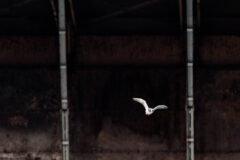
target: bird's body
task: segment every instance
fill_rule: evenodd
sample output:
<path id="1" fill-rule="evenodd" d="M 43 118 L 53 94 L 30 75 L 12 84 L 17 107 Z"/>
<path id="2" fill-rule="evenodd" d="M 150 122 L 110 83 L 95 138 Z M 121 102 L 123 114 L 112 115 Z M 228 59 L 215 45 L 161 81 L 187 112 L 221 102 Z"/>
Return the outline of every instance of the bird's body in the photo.
<path id="1" fill-rule="evenodd" d="M 165 109 L 169 108 L 165 105 L 159 105 L 153 108 L 148 107 L 148 106 L 145 100 L 140 98 L 133 98 L 133 100 L 143 105 L 145 109 L 145 113 L 146 115 L 150 115 L 154 113 L 154 111 L 158 110 L 159 109 Z"/>

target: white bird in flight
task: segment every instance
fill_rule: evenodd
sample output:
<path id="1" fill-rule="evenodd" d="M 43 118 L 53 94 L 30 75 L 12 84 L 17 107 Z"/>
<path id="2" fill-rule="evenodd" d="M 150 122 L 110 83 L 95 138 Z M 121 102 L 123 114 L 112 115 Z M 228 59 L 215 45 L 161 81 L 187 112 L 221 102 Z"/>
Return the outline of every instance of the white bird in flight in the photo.
<path id="1" fill-rule="evenodd" d="M 148 107 L 148 106 L 145 100 L 140 98 L 133 98 L 133 100 L 143 105 L 145 109 L 145 114 L 149 116 L 149 115 L 154 114 L 152 113 L 158 109 L 165 109 L 169 108 L 165 105 L 159 105 L 154 108 L 152 108 Z"/>

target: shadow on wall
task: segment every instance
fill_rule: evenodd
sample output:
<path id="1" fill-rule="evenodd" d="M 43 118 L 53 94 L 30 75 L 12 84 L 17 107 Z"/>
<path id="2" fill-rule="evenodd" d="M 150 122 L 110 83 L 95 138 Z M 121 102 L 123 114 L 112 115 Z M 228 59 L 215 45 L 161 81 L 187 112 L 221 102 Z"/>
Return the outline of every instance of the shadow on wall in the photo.
<path id="1" fill-rule="evenodd" d="M 89 70 L 71 71 L 69 78 L 70 115 L 70 127 L 71 149 L 72 154 L 80 154 L 87 159 L 124 159 L 130 159 L 135 156 L 144 159 L 155 159 L 170 159 L 169 154 L 173 157 L 180 154 L 184 160 L 185 146 L 185 74 L 184 70 L 162 70 L 158 69 L 134 70 L 102 70 Z M 25 156 L 29 153 L 45 153 L 49 155 L 53 155 L 52 153 L 60 151 L 60 140 L 61 134 L 60 130 L 59 99 L 59 71 L 39 70 L 20 71 L 12 70 L 2 70 L 0 76 L 0 95 L 1 115 L 0 139 L 0 151 L 9 155 L 9 153 L 21 153 Z M 239 160 L 239 146 L 240 140 L 239 136 L 240 128 L 238 124 L 240 115 L 239 108 L 240 99 L 239 95 L 240 71 L 202 70 L 198 70 L 195 77 L 195 97 L 196 101 L 195 122 L 196 153 L 201 157 L 208 158 L 213 155 L 217 159 L 224 159 L 224 157 L 234 157 Z M 150 116 L 145 116 L 143 107 L 131 100 L 133 96 L 145 98 L 151 107 L 161 103 L 169 105 L 169 110 L 159 111 Z M 17 123 L 11 125 L 9 119 L 14 119 Z M 29 120 L 25 127 L 25 119 Z M 15 116 L 23 117 L 24 119 L 19 118 Z M 45 104 L 48 108 L 43 108 Z"/>
<path id="2" fill-rule="evenodd" d="M 2 107 L 0 112 L 1 118 L 1 124 L 7 126 L 12 127 L 16 127 L 31 128 L 31 129 L 45 125 L 44 122 L 49 122 L 46 124 L 52 124 L 57 122 L 59 118 L 59 93 L 58 80 L 56 76 L 57 74 L 51 71 L 47 72 L 42 70 L 23 71 L 19 70 L 9 70 L 5 71 L 0 71 L 0 98 L 1 96 L 0 103 Z"/>
<path id="3" fill-rule="evenodd" d="M 127 143 L 128 131 L 133 135 L 136 143 L 138 135 L 144 139 L 145 139 L 143 143 L 148 142 L 153 137 L 161 145 L 166 146 L 157 149 L 168 150 L 181 150 L 185 148 L 180 146 L 184 143 L 184 129 L 185 125 L 184 118 L 184 95 L 179 94 L 185 89 L 184 84 L 184 71 L 169 71 L 153 70 L 149 71 L 143 70 L 133 71 L 120 70 L 116 71 L 98 71 L 74 72 L 71 81 L 75 83 L 71 87 L 71 99 L 72 103 L 71 116 L 71 135 L 73 150 L 91 150 L 91 147 L 97 147 L 101 146 L 100 138 L 107 130 L 111 136 L 115 137 L 113 141 L 109 137 L 109 142 L 115 141 Z M 141 97 L 147 100 L 148 104 L 151 106 L 155 106 L 159 104 L 165 104 L 169 106 L 169 110 L 156 111 L 152 116 L 146 116 L 144 112 L 144 108 L 136 102 L 132 101 L 132 97 Z M 138 150 L 138 147 L 132 147 L 136 144 L 129 144 L 134 150 Z M 123 145 L 119 148 L 125 149 L 126 145 Z M 175 111 L 180 113 L 181 117 Z M 181 125 L 179 125 L 179 121 L 181 121 Z M 103 143 L 107 146 L 107 142 Z M 86 149 L 88 145 L 90 147 Z"/>

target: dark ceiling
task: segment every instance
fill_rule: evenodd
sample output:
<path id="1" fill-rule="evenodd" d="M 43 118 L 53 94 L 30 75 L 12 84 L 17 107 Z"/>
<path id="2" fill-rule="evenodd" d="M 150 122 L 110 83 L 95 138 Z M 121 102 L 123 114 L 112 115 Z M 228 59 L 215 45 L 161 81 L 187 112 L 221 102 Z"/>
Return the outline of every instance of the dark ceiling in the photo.
<path id="1" fill-rule="evenodd" d="M 80 0 L 72 0 L 72 10 L 70 0 L 66 0 L 67 14 L 68 23 L 72 24 L 75 19 L 76 23 L 72 25 L 72 26 L 77 33 L 82 34 L 177 34 L 182 32 L 185 25 L 185 0 L 90 0 L 86 1 Z M 57 9 L 57 1 L 51 0 L 0 0 L 0 33 L 5 35 L 26 34 L 55 34 L 57 29 L 54 14 L 54 4 Z M 209 34 L 236 34 L 240 33 L 240 0 L 195 0 L 195 26 L 200 33 Z M 55 3 L 51 6 L 51 1 Z M 72 16 L 71 11 L 73 11 L 74 16 Z"/>

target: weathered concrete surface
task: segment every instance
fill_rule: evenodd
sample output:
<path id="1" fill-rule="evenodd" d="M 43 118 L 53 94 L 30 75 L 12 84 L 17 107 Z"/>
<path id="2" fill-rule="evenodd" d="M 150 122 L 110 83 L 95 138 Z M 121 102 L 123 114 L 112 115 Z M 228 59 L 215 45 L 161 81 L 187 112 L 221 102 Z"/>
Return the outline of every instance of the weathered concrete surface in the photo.
<path id="1" fill-rule="evenodd" d="M 57 40 L 57 39 L 53 37 L 39 36 L 28 36 L 30 37 L 16 36 L 9 37 L 2 36 L 4 37 L 0 37 L 0 46 L 1 50 L 0 59 L 0 64 L 3 65 L 51 65 L 56 64 L 58 63 Z"/>
<path id="2" fill-rule="evenodd" d="M 36 153 L 46 152 L 51 154 L 60 151 L 61 138 L 60 133 L 59 111 L 58 92 L 58 80 L 56 72 L 48 72 L 40 70 L 36 71 L 34 70 L 28 71 L 6 70 L 0 70 L 0 102 L 1 106 L 0 117 L 0 152 L 13 157 L 13 159 L 19 159 L 13 155 L 17 154 L 23 154 L 28 157 Z"/>
<path id="3" fill-rule="evenodd" d="M 97 143 L 99 147 L 108 146 L 107 149 L 111 149 L 111 144 L 114 149 L 125 150 L 127 148 L 135 150 L 139 150 L 144 143 L 149 143 L 146 148 L 154 144 L 151 143 L 155 140 L 158 142 L 156 146 L 150 149 L 158 148 L 160 150 L 165 150 L 167 144 L 167 149 L 177 150 L 184 149 L 184 132 L 180 132 L 184 130 L 184 107 L 184 94 L 182 97 L 180 91 L 184 91 L 184 80 L 181 85 L 184 75 L 184 71 L 164 71 L 158 70 L 149 71 L 145 70 L 129 71 L 124 71 L 118 70 L 116 71 L 87 71 L 79 72 L 77 71 L 73 73 L 72 86 L 74 91 L 72 93 L 72 102 L 73 106 L 78 106 L 74 112 L 74 126 L 73 133 L 78 133 L 80 134 L 73 135 L 75 140 L 72 144 L 74 150 L 80 149 L 81 144 L 88 143 L 92 144 Z M 167 104 L 172 106 L 170 110 L 157 113 L 151 117 L 146 117 L 142 107 L 132 101 L 132 96 L 140 97 L 144 97 L 148 100 L 150 105 L 156 105 L 159 103 Z M 146 135 L 148 138 L 137 144 L 131 142 L 138 141 L 137 135 Z M 77 127 L 82 124 L 90 124 L 87 126 L 83 125 L 82 129 L 89 134 L 84 135 L 81 138 L 81 133 Z M 106 118 L 110 120 L 109 129 L 113 132 L 108 136 L 107 125 Z M 110 140 L 108 145 L 103 138 L 109 139 L 105 137 L 114 138 L 114 140 Z M 130 140 L 126 140 L 126 135 L 136 139 Z M 181 121 L 183 125 L 177 124 Z M 167 96 L 173 93 L 175 93 L 171 96 Z M 117 135 L 120 136 L 116 139 L 115 139 Z M 152 140 L 148 139 L 152 136 Z M 120 129 L 123 127 L 127 129 Z M 129 133 L 127 130 L 129 128 Z"/>
<path id="4" fill-rule="evenodd" d="M 54 125 L 45 127 L 43 126 L 33 129 L 29 127 L 27 128 L 12 127 L 10 128 L 1 127 L 0 130 L 0 138 L 1 136 L 0 149 L 1 153 L 20 153 L 49 152 L 53 153 L 56 152 L 60 151 L 60 144 L 61 144 L 59 132 L 60 124 L 58 126 Z"/>
<path id="5" fill-rule="evenodd" d="M 157 152 L 159 153 L 154 152 L 150 153 L 146 152 L 142 153 L 135 153 L 130 152 L 126 153 L 99 153 L 95 154 L 89 153 L 82 153 L 80 154 L 72 153 L 70 158 L 74 160 L 122 160 L 123 158 L 127 160 L 135 159 L 142 160 L 156 159 L 165 160 L 182 160 L 186 159 L 185 157 L 185 153 L 169 153 Z M 57 153 L 51 153 L 53 154 L 45 153 L 32 153 L 30 154 L 0 154 L 1 159 L 4 160 L 33 160 L 31 159 L 38 160 L 42 159 L 47 160 L 61 160 L 61 154 Z M 212 154 L 201 154 L 201 153 L 196 155 L 196 159 L 199 160 L 210 160 L 214 159 L 223 160 L 230 160 L 228 159 L 234 160 L 238 160 L 240 156 L 240 154 L 236 153 L 232 153 Z"/>
<path id="6" fill-rule="evenodd" d="M 111 69 L 78 69 L 70 67 L 69 78 L 70 118 L 70 134 L 72 159 L 112 160 L 125 159 L 165 159 L 170 160 L 177 159 L 181 160 L 185 159 L 185 70 L 177 68 L 168 70 L 156 68 L 140 69 L 135 68 L 129 69 L 125 68 Z M 60 156 L 60 140 L 61 134 L 59 108 L 60 110 L 59 95 L 59 71 L 52 69 L 50 70 L 24 68 L 20 69 L 0 69 L 0 104 L 1 108 L 0 115 L 0 159 L 6 157 L 11 159 L 58 160 Z M 217 159 L 222 160 L 238 160 L 240 147 L 239 125 L 240 117 L 239 106 L 240 100 L 240 71 L 228 70 L 208 70 L 200 69 L 195 72 L 195 102 L 196 110 L 195 125 L 196 159 L 203 160 Z M 77 38 L 75 52 L 69 55 L 69 64 L 104 65 L 146 65 L 150 64 L 165 65 L 172 65 L 184 63 L 184 41 L 181 37 L 167 36 L 163 37 L 157 36 L 84 36 Z M 0 65 L 18 65 L 22 66 L 33 65 L 57 65 L 58 61 L 57 44 L 57 39 L 52 37 L 0 37 Z M 240 57 L 239 50 L 240 38 L 235 36 L 207 36 L 199 38 L 199 51 L 196 55 L 197 62 L 203 64 L 226 65 L 235 65 L 240 63 Z M 151 117 L 144 116 L 143 108 L 131 100 L 132 96 L 145 97 L 151 106 L 161 103 L 169 105 L 169 110 L 157 112 Z"/>
<path id="7" fill-rule="evenodd" d="M 70 105 L 70 131 L 72 159 L 104 159 L 108 160 L 117 159 L 166 159 L 170 160 L 177 159 L 185 159 L 185 111 L 184 107 L 185 101 L 185 70 L 161 70 L 157 69 L 133 70 L 122 70 L 79 70 L 70 71 L 69 81 Z M 59 150 L 60 144 L 59 103 L 55 101 L 59 98 L 58 91 L 58 72 L 54 70 L 50 71 L 44 70 L 4 70 L 0 74 L 0 103 L 1 107 L 0 148 L 1 155 L 16 159 L 37 159 L 58 159 L 60 154 Z M 198 70 L 195 77 L 196 119 L 195 123 L 197 159 L 205 160 L 214 159 L 226 160 L 230 159 L 235 160 L 239 159 L 240 128 L 238 124 L 239 120 L 239 93 L 240 71 L 235 71 Z M 151 106 L 161 103 L 169 105 L 169 110 L 157 112 L 151 117 L 144 116 L 144 109 L 130 99 L 134 96 L 145 97 Z M 20 116 L 25 120 L 20 123 L 12 123 L 10 118 Z"/>
<path id="8" fill-rule="evenodd" d="M 81 64 L 102 64 L 106 65 L 107 64 L 111 65 L 128 64 L 137 64 L 135 65 L 144 64 L 160 64 L 164 65 L 169 64 L 179 64 L 184 61 L 183 52 L 184 45 L 183 38 L 175 36 L 109 36 L 103 37 L 91 36 L 89 37 L 79 37 L 76 45 L 78 46 L 76 51 L 77 55 L 76 56 L 76 60 Z"/>
<path id="9" fill-rule="evenodd" d="M 181 36 L 82 36 L 76 38 L 73 49 L 73 53 L 69 55 L 69 63 L 77 65 L 122 65 L 126 64 L 139 65 L 176 65 L 183 64 L 185 59 L 185 51 L 184 47 L 185 41 Z M 58 54 L 57 47 L 58 43 L 57 38 L 45 36 L 32 36 L 24 37 L 18 36 L 6 37 L 2 36 L 0 39 L 0 49 L 1 47 L 0 62 L 1 65 L 56 65 L 58 62 Z M 240 45 L 240 37 L 236 36 L 201 36 L 196 43 L 196 52 L 195 56 L 197 61 L 201 64 L 226 65 L 236 65 L 240 63 L 239 47 Z"/>
<path id="10" fill-rule="evenodd" d="M 237 135 L 240 131 L 239 121 L 240 115 L 239 109 L 240 97 L 240 71 L 203 71 L 198 73 L 196 85 L 196 122 L 196 135 L 199 140 L 197 144 L 197 148 L 202 152 L 208 151 L 229 152 L 238 152 L 239 150 L 240 136 Z"/>
<path id="11" fill-rule="evenodd" d="M 199 45 L 196 45 L 197 49 L 198 47 L 197 53 L 198 51 L 197 56 L 199 56 L 199 60 L 203 63 L 213 65 L 238 65 L 240 62 L 240 57 L 239 53 L 240 47 L 240 37 L 238 36 L 201 36 L 199 40 Z"/>
<path id="12" fill-rule="evenodd" d="M 32 152 L 30 153 L 0 153 L 1 160 L 61 160 L 61 154 L 57 153 L 40 153 Z"/>

